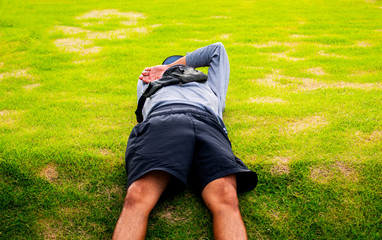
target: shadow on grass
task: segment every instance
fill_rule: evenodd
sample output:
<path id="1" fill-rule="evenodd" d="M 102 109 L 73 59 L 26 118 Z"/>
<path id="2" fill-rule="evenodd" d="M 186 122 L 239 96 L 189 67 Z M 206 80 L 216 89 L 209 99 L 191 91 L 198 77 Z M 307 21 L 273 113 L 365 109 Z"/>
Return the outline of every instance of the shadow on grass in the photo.
<path id="1" fill-rule="evenodd" d="M 91 239 L 101 239 L 110 238 L 122 204 L 122 189 L 109 194 L 104 193 L 108 187 L 110 179 L 89 179 L 86 189 L 68 188 L 53 184 L 28 170 L 21 164 L 9 163 L 0 159 L 0 239 L 38 239 L 49 238 L 72 239 L 80 236 Z M 121 174 L 115 173 L 114 178 Z M 115 182 L 113 178 L 111 182 Z"/>
<path id="2" fill-rule="evenodd" d="M 0 238 L 5 239 L 12 239 L 16 236 L 20 236 L 17 238 L 24 238 L 35 239 L 39 238 L 35 228 L 38 220 L 38 216 L 43 212 L 56 207 L 60 199 L 68 198 L 62 193 L 61 193 L 46 181 L 23 171 L 23 167 L 13 163 L 8 163 L 4 161 L 0 161 L 0 189 L 1 193 L 0 198 L 0 209 L 1 213 L 0 230 L 1 228 Z"/>

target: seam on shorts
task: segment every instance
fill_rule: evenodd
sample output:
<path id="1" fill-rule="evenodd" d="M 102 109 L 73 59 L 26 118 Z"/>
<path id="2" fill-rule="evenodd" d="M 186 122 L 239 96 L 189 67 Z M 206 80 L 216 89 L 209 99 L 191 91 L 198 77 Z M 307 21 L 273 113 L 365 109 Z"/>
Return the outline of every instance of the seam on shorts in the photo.
<path id="1" fill-rule="evenodd" d="M 195 152 L 196 136 L 196 129 L 194 121 L 192 117 L 188 114 L 186 114 L 186 115 L 190 121 L 192 125 L 193 129 L 193 133 L 194 139 L 193 138 L 194 152 Z"/>

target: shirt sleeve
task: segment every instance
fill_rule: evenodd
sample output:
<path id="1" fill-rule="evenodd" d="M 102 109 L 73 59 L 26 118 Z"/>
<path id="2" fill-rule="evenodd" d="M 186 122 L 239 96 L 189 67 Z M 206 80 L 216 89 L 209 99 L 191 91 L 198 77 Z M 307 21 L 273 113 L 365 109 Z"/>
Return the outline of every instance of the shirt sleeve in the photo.
<path id="1" fill-rule="evenodd" d="M 211 89 L 218 98 L 220 107 L 223 112 L 225 107 L 225 102 L 228 86 L 230 73 L 230 69 L 228 57 L 227 53 L 223 44 L 218 42 L 196 50 L 192 52 L 187 54 L 186 58 L 186 62 L 188 66 L 196 67 L 208 67 L 208 78 L 207 82 Z"/>

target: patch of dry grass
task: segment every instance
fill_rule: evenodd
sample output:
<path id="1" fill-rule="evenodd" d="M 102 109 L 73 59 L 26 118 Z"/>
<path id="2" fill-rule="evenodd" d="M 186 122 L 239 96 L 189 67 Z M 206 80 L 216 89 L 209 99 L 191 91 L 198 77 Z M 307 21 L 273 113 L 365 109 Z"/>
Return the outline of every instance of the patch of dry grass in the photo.
<path id="1" fill-rule="evenodd" d="M 138 21 L 135 19 L 131 19 L 126 21 L 121 21 L 120 23 L 121 25 L 125 25 L 128 26 L 137 24 Z"/>
<path id="2" fill-rule="evenodd" d="M 379 73 L 379 71 L 371 70 L 354 70 L 348 75 L 351 77 L 362 77 L 374 75 L 378 75 Z"/>
<path id="3" fill-rule="evenodd" d="M 126 192 L 125 188 L 122 187 L 117 185 L 114 185 L 110 187 L 105 187 L 101 193 L 101 196 L 103 196 L 109 200 L 115 199 L 116 197 L 117 201 L 122 202 L 126 194 Z"/>
<path id="4" fill-rule="evenodd" d="M 62 224 L 53 224 L 53 222 L 57 222 L 56 220 L 50 219 L 43 219 L 39 221 L 39 225 L 43 228 L 43 230 L 41 234 L 43 239 L 48 239 L 53 240 L 58 239 L 63 236 L 64 236 Z M 53 226 L 55 225 L 60 225 L 58 226 Z"/>
<path id="5" fill-rule="evenodd" d="M 315 182 L 319 183 L 324 184 L 328 183 L 332 178 L 332 174 L 330 170 L 326 167 L 320 166 L 322 167 L 315 167 L 311 169 L 310 175 L 310 179 Z"/>
<path id="6" fill-rule="evenodd" d="M 94 239 L 94 236 L 89 235 L 89 234 L 80 227 L 76 226 L 74 222 L 69 220 L 64 222 L 55 219 L 51 219 L 45 218 L 46 219 L 41 219 L 38 224 L 42 230 L 40 234 L 43 239 L 49 239 L 53 240 L 58 239 L 67 239 L 76 234 L 77 236 L 81 236 L 80 239 Z"/>
<path id="7" fill-rule="evenodd" d="M 373 46 L 370 42 L 366 41 L 357 41 L 356 44 L 356 46 L 361 47 L 372 47 Z"/>
<path id="8" fill-rule="evenodd" d="M 95 31 L 84 29 L 79 27 L 75 27 L 58 25 L 53 28 L 52 32 L 59 31 L 71 37 L 67 38 L 53 40 L 56 47 L 65 52 L 78 53 L 81 55 L 98 54 L 103 48 L 99 46 L 94 46 L 95 44 L 93 40 L 112 40 L 125 39 L 137 34 L 142 35 L 148 34 L 150 29 L 160 26 L 160 24 L 156 24 L 151 26 L 131 28 L 129 27 L 138 24 L 138 19 L 145 18 L 144 14 L 132 12 L 121 12 L 115 9 L 108 9 L 104 10 L 97 10 L 91 11 L 75 18 L 81 21 L 82 26 L 95 26 L 103 24 L 114 19 L 121 19 L 123 20 L 118 22 L 122 25 L 130 28 L 124 28 L 105 31 Z M 99 22 L 94 22 L 93 19 L 99 19 Z M 93 21 L 86 22 L 91 19 Z"/>
<path id="9" fill-rule="evenodd" d="M 326 74 L 324 70 L 322 70 L 324 69 L 320 67 L 316 67 L 314 68 L 310 68 L 305 71 L 307 72 L 314 75 L 319 76 L 325 75 Z"/>
<path id="10" fill-rule="evenodd" d="M 79 60 L 75 60 L 74 59 L 73 64 L 82 64 L 91 63 L 95 62 L 95 59 L 83 59 Z"/>
<path id="11" fill-rule="evenodd" d="M 107 148 L 103 148 L 99 150 L 100 154 L 106 156 L 113 156 L 114 154 L 115 153 L 111 150 Z"/>
<path id="12" fill-rule="evenodd" d="M 18 70 L 13 70 L 9 72 L 1 73 L 0 74 L 0 80 L 10 78 L 21 78 L 34 79 L 36 78 L 32 75 L 28 73 L 29 69 L 20 69 Z"/>
<path id="13" fill-rule="evenodd" d="M 289 76 L 282 75 L 280 70 L 273 70 L 272 74 L 267 74 L 264 78 L 253 80 L 256 82 L 263 85 L 270 87 L 275 87 L 284 88 L 290 86 L 295 86 L 297 91 L 310 91 L 318 89 L 329 88 L 345 88 L 367 90 L 382 89 L 382 83 L 360 83 L 346 82 L 342 81 L 330 83 L 325 82 L 321 82 L 311 78 L 300 78 Z M 315 68 L 313 69 L 308 69 L 309 72 L 316 75 L 325 74 L 323 70 L 319 68 Z M 282 84 L 281 81 L 287 81 Z"/>
<path id="14" fill-rule="evenodd" d="M 21 111 L 11 110 L 6 110 L 6 109 L 0 111 L 0 126 L 6 127 L 9 128 L 13 128 L 15 127 L 17 122 L 20 118 Z"/>
<path id="15" fill-rule="evenodd" d="M 281 59 L 288 61 L 296 62 L 297 61 L 301 61 L 305 60 L 305 58 L 297 57 L 291 57 L 287 55 L 290 51 L 285 51 L 287 52 L 268 53 L 264 54 L 267 55 L 270 59 L 272 61 L 277 61 Z"/>
<path id="16" fill-rule="evenodd" d="M 119 29 L 108 31 L 98 32 L 100 31 L 94 32 L 90 32 L 88 33 L 86 38 L 88 39 L 95 40 L 93 39 L 101 40 L 106 39 L 110 40 L 115 39 L 125 39 L 131 36 L 131 34 L 136 34 L 134 33 L 143 34 L 147 34 L 148 32 L 147 28 L 143 27 L 139 27 L 141 28 L 135 28 Z"/>
<path id="17" fill-rule="evenodd" d="M 284 131 L 290 134 L 297 134 L 302 132 L 306 130 L 309 130 L 325 126 L 325 125 L 329 124 L 327 120 L 324 117 L 316 115 L 316 116 L 307 117 L 302 119 L 298 119 L 288 124 L 285 129 L 281 130 Z"/>
<path id="18" fill-rule="evenodd" d="M 297 34 L 293 34 L 289 36 L 290 38 L 295 39 L 304 39 L 311 38 L 314 36 L 304 35 Z"/>
<path id="19" fill-rule="evenodd" d="M 218 19 L 231 19 L 231 17 L 229 16 L 211 16 L 211 18 Z"/>
<path id="20" fill-rule="evenodd" d="M 0 116 L 5 116 L 10 114 L 12 112 L 8 110 L 3 110 L 1 111 L 0 112 Z"/>
<path id="21" fill-rule="evenodd" d="M 370 133 L 365 133 L 361 131 L 357 131 L 354 135 L 356 145 L 357 144 L 375 144 L 382 141 L 382 130 L 378 129 Z"/>
<path id="22" fill-rule="evenodd" d="M 208 42 L 209 40 L 195 39 L 190 39 L 190 41 L 197 42 Z"/>
<path id="23" fill-rule="evenodd" d="M 332 53 L 327 53 L 323 51 L 320 51 L 319 50 L 318 55 L 326 57 L 338 58 L 345 59 L 349 59 L 349 57 L 343 55 Z"/>
<path id="24" fill-rule="evenodd" d="M 76 52 L 81 54 L 82 55 L 86 55 L 94 53 L 99 53 L 97 52 L 101 51 L 102 47 L 98 47 L 94 46 L 94 42 L 90 40 L 86 40 L 79 38 L 66 38 L 62 39 L 56 39 L 54 42 L 57 48 L 61 49 L 62 51 L 69 52 Z"/>
<path id="25" fill-rule="evenodd" d="M 40 172 L 40 176 L 49 181 L 50 182 L 55 182 L 59 177 L 59 175 L 54 164 L 49 164 Z"/>
<path id="26" fill-rule="evenodd" d="M 117 9 L 107 9 L 103 10 L 94 10 L 77 17 L 75 19 L 80 20 L 82 25 L 86 27 L 93 26 L 99 26 L 103 25 L 108 22 L 115 19 L 121 19 L 120 24 L 122 25 L 129 26 L 134 25 L 138 23 L 138 19 L 144 19 L 145 15 L 141 13 L 133 12 L 122 12 Z M 94 21 L 94 20 L 98 20 L 99 21 Z"/>
<path id="27" fill-rule="evenodd" d="M 103 19 L 122 18 L 134 18 L 132 19 L 141 18 L 145 18 L 145 15 L 141 13 L 131 12 L 122 12 L 117 9 L 107 9 L 103 10 L 93 10 L 75 18 L 78 20 L 98 19 Z"/>
<path id="28" fill-rule="evenodd" d="M 52 32 L 59 31 L 65 34 L 66 35 L 75 35 L 83 33 L 88 33 L 92 31 L 84 29 L 83 29 L 79 27 L 63 26 L 57 25 L 59 26 L 55 26 Z"/>
<path id="29" fill-rule="evenodd" d="M 29 90 L 40 87 L 41 85 L 38 83 L 34 84 L 32 84 L 23 86 L 23 87 L 25 90 Z"/>
<path id="30" fill-rule="evenodd" d="M 270 42 L 263 43 L 251 44 L 252 47 L 259 48 L 280 47 L 278 46 L 287 47 L 293 47 L 301 45 L 299 44 L 301 43 L 291 42 L 284 42 L 272 41 L 268 41 Z"/>
<path id="31" fill-rule="evenodd" d="M 308 78 L 299 78 L 282 75 L 280 70 L 273 70 L 272 74 L 267 74 L 264 79 L 260 79 L 254 80 L 262 85 L 266 85 L 272 87 L 284 87 L 292 85 L 299 83 L 306 86 L 310 85 L 311 87 L 316 86 L 316 82 L 314 79 Z M 282 84 L 281 85 L 280 80 L 286 80 L 291 83 L 287 84 Z"/>
<path id="32" fill-rule="evenodd" d="M 271 209 L 269 212 L 269 216 L 270 216 L 272 221 L 276 224 L 281 221 L 287 221 L 288 217 L 288 214 L 284 212 L 278 211 L 274 209 Z"/>
<path id="33" fill-rule="evenodd" d="M 232 34 L 222 34 L 217 36 L 213 39 L 220 40 L 226 40 L 230 39 L 231 35 Z"/>
<path id="34" fill-rule="evenodd" d="M 264 97 L 257 97 L 255 98 L 250 98 L 248 101 L 248 102 L 253 103 L 286 103 L 286 101 L 280 98 Z"/>
<path id="35" fill-rule="evenodd" d="M 333 164 L 329 166 L 320 166 L 312 167 L 310 172 L 310 176 L 309 176 L 311 180 L 317 183 L 323 184 L 327 184 L 337 179 L 346 181 L 347 182 L 358 182 L 359 179 L 358 172 L 349 165 L 339 161 L 338 161 Z"/>
<path id="36" fill-rule="evenodd" d="M 289 174 L 290 172 L 289 162 L 291 161 L 291 158 L 287 157 L 277 157 L 273 159 L 273 162 L 275 162 L 275 165 L 270 170 L 272 175 L 276 175 Z"/>
<path id="37" fill-rule="evenodd" d="M 157 213 L 158 217 L 159 217 L 166 220 L 165 221 L 169 224 L 173 224 L 183 222 L 187 222 L 188 220 L 188 216 L 190 213 L 186 211 L 185 211 L 181 213 L 178 211 L 177 211 L 175 207 L 171 206 L 170 206 L 168 207 L 162 211 Z"/>
<path id="38" fill-rule="evenodd" d="M 382 141 L 382 130 L 376 130 L 372 132 L 366 139 L 368 141 L 373 142 L 377 142 Z"/>

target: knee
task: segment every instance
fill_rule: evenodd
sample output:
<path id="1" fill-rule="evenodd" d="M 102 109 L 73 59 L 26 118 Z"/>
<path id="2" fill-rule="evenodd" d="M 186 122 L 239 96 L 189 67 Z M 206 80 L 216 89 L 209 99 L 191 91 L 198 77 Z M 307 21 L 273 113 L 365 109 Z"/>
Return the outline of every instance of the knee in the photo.
<path id="1" fill-rule="evenodd" d="M 227 184 L 228 185 L 223 185 L 216 189 L 212 192 L 210 194 L 205 200 L 205 202 L 208 208 L 214 213 L 229 211 L 238 211 L 239 209 L 239 203 L 237 195 L 237 192 L 235 187 Z"/>
<path id="2" fill-rule="evenodd" d="M 150 194 L 145 188 L 142 184 L 138 184 L 138 183 L 134 184 L 134 182 L 128 189 L 124 202 L 124 208 L 130 208 L 143 210 L 144 209 L 150 209 L 150 210 L 154 207 L 155 203 L 151 198 Z"/>
<path id="3" fill-rule="evenodd" d="M 218 198 L 217 199 L 217 204 L 218 204 L 225 208 L 238 209 L 239 207 L 239 203 L 236 190 L 232 185 L 228 185 L 222 188 Z"/>

